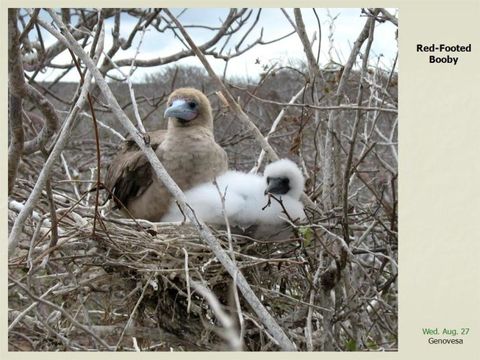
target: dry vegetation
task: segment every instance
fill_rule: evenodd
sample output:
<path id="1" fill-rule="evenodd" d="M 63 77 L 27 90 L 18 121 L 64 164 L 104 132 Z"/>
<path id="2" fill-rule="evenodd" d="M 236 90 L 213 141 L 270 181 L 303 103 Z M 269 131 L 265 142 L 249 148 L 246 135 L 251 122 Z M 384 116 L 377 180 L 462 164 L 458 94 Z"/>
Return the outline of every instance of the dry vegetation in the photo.
<path id="1" fill-rule="evenodd" d="M 216 141 L 228 151 L 230 168 L 247 171 L 256 167 L 260 172 L 272 156 L 293 158 L 302 168 L 306 179 L 307 223 L 291 225 L 292 235 L 276 242 L 235 234 L 230 237 L 227 229 L 216 229 L 194 225 L 151 223 L 141 220 L 123 219 L 102 202 L 106 195 L 89 192 L 99 181 L 123 136 L 128 135 L 105 94 L 86 79 L 84 84 L 61 82 L 62 75 L 50 83 L 34 80 L 44 68 L 57 67 L 63 72 L 87 69 L 76 52 L 72 61 L 62 65 L 55 59 L 67 46 L 60 41 L 46 48 L 38 35 L 51 23 L 46 10 L 9 10 L 9 230 L 9 349 L 13 351 L 104 350 L 291 350 L 290 344 L 303 351 L 389 351 L 398 349 L 397 264 L 397 71 L 381 68 L 369 50 L 379 23 L 389 21 L 397 25 L 396 18 L 383 9 L 364 9 L 365 26 L 344 63 L 320 67 L 313 52 L 314 37 L 304 27 L 300 10 L 289 21 L 296 26 L 290 35 L 303 42 L 307 61 L 283 67 L 265 61 L 264 72 L 257 82 L 225 76 L 220 80 L 202 68 L 176 66 L 177 61 L 194 53 L 186 40 L 184 52 L 143 62 L 141 48 L 134 58 L 115 62 L 102 58 L 97 64 L 122 109 L 135 125 L 139 116 L 147 130 L 164 128 L 163 111 L 170 90 L 183 86 L 195 86 L 208 95 L 214 109 Z M 145 29 L 162 33 L 173 31 L 184 40 L 175 18 L 165 9 L 102 10 L 63 9 L 59 14 L 79 44 L 90 44 L 87 53 L 94 59 L 95 49 L 111 56 L 133 46 L 131 39 L 142 37 Z M 261 45 L 264 39 L 252 36 L 259 10 L 233 9 L 220 27 L 211 29 L 212 39 L 199 47 L 202 53 L 229 60 Z M 111 48 L 102 48 L 105 20 L 112 18 L 119 27 L 122 12 L 138 19 L 138 26 L 124 39 L 114 30 Z M 160 64 L 142 84 L 134 84 L 135 97 L 132 101 L 128 76 L 133 59 L 136 66 L 151 67 Z M 230 54 L 219 50 L 232 33 L 248 34 L 253 40 L 239 40 Z M 264 307 L 259 309 L 238 281 L 239 272 Z M 263 153 L 254 124 L 272 147 Z M 223 250 L 215 250 L 205 238 L 210 233 Z M 232 265 L 226 265 L 217 252 L 227 253 Z M 274 323 L 268 325 L 262 312 L 269 312 Z M 126 77 L 119 77 L 114 66 L 121 66 Z M 281 328 L 288 341 L 270 329 Z M 79 93 L 89 89 L 89 98 Z M 240 104 L 240 114 L 232 102 Z"/>

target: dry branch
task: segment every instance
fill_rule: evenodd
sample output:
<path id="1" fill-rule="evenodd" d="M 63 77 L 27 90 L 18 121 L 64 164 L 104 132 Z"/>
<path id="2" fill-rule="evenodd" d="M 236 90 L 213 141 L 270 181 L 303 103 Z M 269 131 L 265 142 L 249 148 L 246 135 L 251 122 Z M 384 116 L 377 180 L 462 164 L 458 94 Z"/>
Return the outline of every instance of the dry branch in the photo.
<path id="1" fill-rule="evenodd" d="M 309 81 L 313 96 L 313 106 L 315 109 L 315 125 L 317 130 L 315 135 L 318 141 L 321 141 L 322 134 L 320 130 L 320 112 L 318 108 L 319 106 L 319 93 L 317 90 L 316 83 L 322 76 L 318 62 L 319 60 L 319 56 L 315 60 L 312 49 L 313 43 L 315 38 L 310 42 L 308 38 L 303 20 L 301 11 L 298 7 L 294 9 L 294 14 L 296 25 L 296 31 L 302 43 L 307 60 L 309 72 Z M 323 160 L 323 153 L 321 147 L 319 147 L 317 153 L 318 153 L 318 157 L 317 161 L 321 163 Z M 319 22 L 319 36 L 318 55 L 320 54 L 321 46 L 321 27 Z"/>
<path id="2" fill-rule="evenodd" d="M 379 10 L 382 15 L 388 20 L 398 27 L 398 19 L 393 15 L 389 13 L 386 9 L 382 8 L 379 9 Z"/>
<path id="3" fill-rule="evenodd" d="M 287 103 L 261 98 L 252 93 L 247 91 L 248 94 L 253 98 L 264 103 L 272 104 L 281 106 L 290 107 L 295 107 L 308 109 L 328 111 L 330 110 L 349 111 L 356 111 L 360 110 L 362 111 L 381 112 L 397 114 L 398 110 L 395 108 L 387 108 L 371 106 L 364 106 L 356 104 L 352 105 L 344 105 L 318 106 L 310 104 L 302 103 L 292 103 L 291 101 Z"/>
<path id="4" fill-rule="evenodd" d="M 226 338 L 229 343 L 232 350 L 237 351 L 242 351 L 242 340 L 236 330 L 234 324 L 233 320 L 223 310 L 219 301 L 213 293 L 208 288 L 201 284 L 195 281 L 191 281 L 191 286 L 205 298 L 208 302 L 216 316 L 219 320 L 223 326 L 225 332 L 222 336 Z"/>
<path id="5" fill-rule="evenodd" d="M 9 98 L 9 124 L 11 136 L 11 140 L 8 151 L 8 194 L 10 195 L 14 187 L 18 168 L 23 153 L 24 141 L 24 136 L 22 116 L 22 98 L 11 94 Z"/>
<path id="6" fill-rule="evenodd" d="M 17 26 L 17 9 L 8 9 L 8 16 L 9 53 L 9 91 L 17 97 L 29 99 L 43 114 L 45 123 L 42 129 L 36 138 L 27 142 L 23 146 L 23 154 L 30 154 L 38 150 L 43 147 L 56 131 L 59 123 L 58 117 L 53 106 L 42 94 L 29 84 L 25 82 L 22 61 L 22 55 L 20 50 L 19 33 Z"/>
<path id="7" fill-rule="evenodd" d="M 350 177 L 352 173 L 352 161 L 359 129 L 361 115 L 361 111 L 357 110 L 352 132 L 349 140 L 350 146 L 344 170 L 343 187 L 342 191 L 343 209 L 343 218 L 344 240 L 348 245 L 350 242 L 350 236 L 348 218 L 349 220 L 348 208 L 349 210 L 349 204 L 348 200 L 349 192 Z M 367 23 L 369 28 L 367 45 L 363 57 L 360 78 L 357 94 L 357 104 L 358 106 L 362 105 L 364 85 L 363 79 L 367 71 L 369 55 L 374 36 L 375 18 L 371 16 L 367 21 Z M 374 16 L 379 12 L 375 11 L 373 15 Z"/>
<path id="8" fill-rule="evenodd" d="M 204 51 L 214 46 L 227 34 L 229 29 L 243 14 L 243 12 L 239 12 L 235 9 L 231 9 L 227 17 L 224 21 L 222 26 L 212 38 L 201 45 L 200 48 Z M 190 56 L 194 55 L 193 51 L 183 50 L 175 54 L 164 57 L 159 57 L 147 60 L 137 59 L 135 63 L 137 67 L 150 67 L 168 64 Z M 116 62 L 116 65 L 120 67 L 131 65 L 133 59 L 122 59 Z M 101 69 L 102 73 L 106 73 L 114 67 L 111 63 L 106 63 Z"/>
<path id="9" fill-rule="evenodd" d="M 300 8 L 295 8 L 294 13 L 296 28 L 297 33 L 302 43 L 305 54 L 307 59 L 309 71 L 310 82 L 313 84 L 315 80 L 320 77 L 320 69 L 317 61 L 314 56 L 312 49 L 312 45 L 309 40 L 306 31 L 301 12 Z M 320 43 L 321 39 L 319 39 L 319 47 Z"/>
<path id="10" fill-rule="evenodd" d="M 296 93 L 286 105 L 279 113 L 273 122 L 271 127 L 268 133 L 265 137 L 265 140 L 268 141 L 270 136 L 275 132 L 280 122 L 284 117 L 286 113 L 287 106 L 292 105 L 296 102 L 298 98 L 302 95 L 305 90 L 306 86 L 304 86 Z M 266 153 L 265 154 L 265 150 L 262 149 L 254 167 L 251 171 L 253 173 L 257 173 L 257 172 L 261 166 Z M 250 95 L 254 97 L 253 94 Z"/>
<path id="11" fill-rule="evenodd" d="M 323 193 L 324 205 L 327 210 L 337 205 L 339 198 L 337 192 L 338 188 L 341 184 L 340 178 L 335 179 L 334 174 L 338 173 L 339 164 L 334 162 L 334 158 L 338 158 L 339 149 L 334 143 L 334 135 L 337 131 L 336 130 L 339 115 L 337 111 L 331 111 L 329 115 L 327 126 L 327 130 L 325 142 L 324 162 L 323 167 L 324 172 L 323 177 Z M 352 50 L 346 63 L 335 94 L 335 102 L 337 106 L 341 103 L 349 77 L 356 59 L 364 42 L 368 37 L 370 25 L 368 18 L 365 25 L 354 43 Z"/>

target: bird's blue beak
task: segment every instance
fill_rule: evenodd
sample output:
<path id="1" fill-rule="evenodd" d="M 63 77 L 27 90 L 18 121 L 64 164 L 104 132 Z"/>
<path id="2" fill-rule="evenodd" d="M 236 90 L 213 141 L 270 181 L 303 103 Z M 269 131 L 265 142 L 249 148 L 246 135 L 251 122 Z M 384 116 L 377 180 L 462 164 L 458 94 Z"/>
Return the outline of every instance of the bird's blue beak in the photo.
<path id="1" fill-rule="evenodd" d="M 173 103 L 166 110 L 163 117 L 167 118 L 169 117 L 176 118 L 182 121 L 189 121 L 194 119 L 198 115 L 197 106 L 196 102 L 188 102 L 182 99 L 178 99 L 173 101 Z"/>

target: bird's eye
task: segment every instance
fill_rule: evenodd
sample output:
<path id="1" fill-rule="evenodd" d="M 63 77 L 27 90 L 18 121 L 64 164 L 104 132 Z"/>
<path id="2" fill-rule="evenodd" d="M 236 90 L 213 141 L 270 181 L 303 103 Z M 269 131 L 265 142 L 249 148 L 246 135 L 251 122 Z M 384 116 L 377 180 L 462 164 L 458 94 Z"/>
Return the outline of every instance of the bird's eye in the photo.
<path id="1" fill-rule="evenodd" d="M 170 102 L 166 105 L 169 107 L 171 107 L 173 103 L 171 102 Z"/>
<path id="2" fill-rule="evenodd" d="M 271 179 L 272 178 L 268 177 L 266 179 L 268 185 L 269 183 Z"/>
<path id="3" fill-rule="evenodd" d="M 188 102 L 188 107 L 189 105 L 190 109 L 194 109 L 197 105 L 196 103 L 191 101 L 192 102 Z"/>

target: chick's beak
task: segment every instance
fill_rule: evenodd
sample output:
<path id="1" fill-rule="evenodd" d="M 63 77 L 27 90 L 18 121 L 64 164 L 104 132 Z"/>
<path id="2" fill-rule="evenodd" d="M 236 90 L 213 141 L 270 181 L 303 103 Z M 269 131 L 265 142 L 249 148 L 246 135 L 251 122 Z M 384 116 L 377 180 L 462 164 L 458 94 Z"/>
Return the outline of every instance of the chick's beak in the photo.
<path id="1" fill-rule="evenodd" d="M 165 111 L 164 116 L 166 118 L 170 117 L 185 121 L 189 121 L 194 119 L 198 114 L 197 110 L 191 108 L 186 100 L 178 99 L 173 101 L 172 105 L 168 107 Z"/>
<path id="2" fill-rule="evenodd" d="M 273 194 L 282 195 L 286 194 L 290 189 L 288 182 L 285 181 L 281 178 L 274 178 L 272 177 L 267 185 L 267 187 L 264 193 L 266 195 L 269 193 Z"/>

